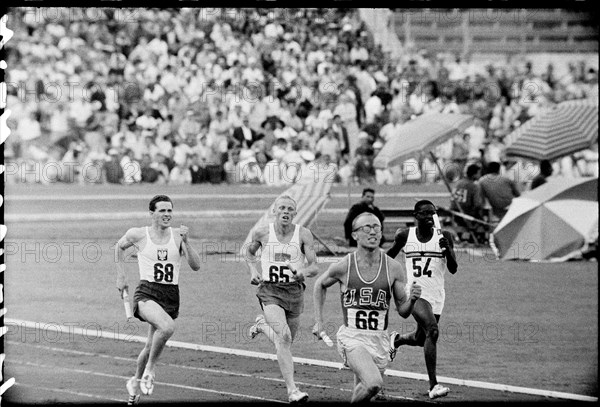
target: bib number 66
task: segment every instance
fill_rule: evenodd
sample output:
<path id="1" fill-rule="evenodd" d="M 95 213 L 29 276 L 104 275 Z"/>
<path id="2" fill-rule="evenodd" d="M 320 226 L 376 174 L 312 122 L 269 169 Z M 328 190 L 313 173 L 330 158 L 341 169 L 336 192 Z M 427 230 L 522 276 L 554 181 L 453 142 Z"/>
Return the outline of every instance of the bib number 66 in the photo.
<path id="1" fill-rule="evenodd" d="M 361 329 L 376 330 L 378 329 L 378 323 L 379 311 L 372 311 L 368 312 L 363 310 L 356 311 L 355 324 L 357 329 Z"/>

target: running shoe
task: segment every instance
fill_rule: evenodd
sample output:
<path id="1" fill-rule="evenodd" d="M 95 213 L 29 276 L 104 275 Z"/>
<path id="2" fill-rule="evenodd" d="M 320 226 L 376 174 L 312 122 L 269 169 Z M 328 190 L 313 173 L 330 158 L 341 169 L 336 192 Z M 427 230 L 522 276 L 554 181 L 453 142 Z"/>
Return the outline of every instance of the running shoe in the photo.
<path id="1" fill-rule="evenodd" d="M 307 401 L 309 397 L 307 393 L 303 392 L 302 392 L 298 389 L 296 389 L 290 393 L 288 398 L 290 403 L 303 403 Z"/>
<path id="2" fill-rule="evenodd" d="M 449 388 L 445 387 L 438 383 L 428 392 L 430 400 L 431 399 L 433 399 L 446 396 L 449 392 Z"/>
<path id="3" fill-rule="evenodd" d="M 144 373 L 140 382 L 140 388 L 143 394 L 146 395 L 150 395 L 153 393 L 154 381 L 155 377 L 154 373 L 151 373 L 147 371 L 144 371 Z"/>
<path id="4" fill-rule="evenodd" d="M 390 357 L 390 361 L 393 361 L 395 357 L 397 352 L 397 348 L 395 345 L 396 338 L 400 335 L 397 331 L 392 331 L 390 335 L 390 340 L 389 344 L 390 346 L 388 351 Z"/>
<path id="5" fill-rule="evenodd" d="M 137 390 L 136 387 L 136 382 L 137 380 L 135 376 L 132 376 L 126 383 L 126 388 L 128 392 L 129 395 L 127 405 L 137 405 L 140 399 L 140 395 Z"/>
<path id="6" fill-rule="evenodd" d="M 263 315 L 258 315 L 255 320 L 255 324 L 252 325 L 249 330 L 249 335 L 251 339 L 253 339 L 261 333 L 262 331 L 261 325 L 265 323 L 265 319 Z"/>
<path id="7" fill-rule="evenodd" d="M 377 401 L 388 401 L 388 397 L 383 388 L 374 396 L 374 400 Z"/>

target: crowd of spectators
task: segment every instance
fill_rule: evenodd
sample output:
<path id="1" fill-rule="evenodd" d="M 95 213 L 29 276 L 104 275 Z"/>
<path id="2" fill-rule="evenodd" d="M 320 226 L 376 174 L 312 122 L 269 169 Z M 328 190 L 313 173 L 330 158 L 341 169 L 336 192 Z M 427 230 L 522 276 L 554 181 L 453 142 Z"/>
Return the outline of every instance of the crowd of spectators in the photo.
<path id="1" fill-rule="evenodd" d="M 330 169 L 336 183 L 389 184 L 411 181 L 426 182 L 440 180 L 436 167 L 426 155 L 409 160 L 402 166 L 385 169 L 374 169 L 373 159 L 401 124 L 412 118 L 433 112 L 456 112 L 473 114 L 476 124 L 437 148 L 437 155 L 449 178 L 456 181 L 469 163 L 501 162 L 503 172 L 512 173 L 522 183 L 530 181 L 537 173 L 504 156 L 504 136 L 548 106 L 567 99 L 598 98 L 597 70 L 573 60 L 567 74 L 557 78 L 551 64 L 542 75 L 535 74 L 531 63 L 477 65 L 453 55 L 433 55 L 424 50 L 407 50 L 399 60 L 393 60 L 375 43 L 355 9 L 95 9 L 91 17 L 85 9 L 57 9 L 45 16 L 37 7 L 11 10 L 8 23 L 16 34 L 7 45 L 8 108 L 13 112 L 7 123 L 13 131 L 5 146 L 5 161 L 25 166 L 6 181 L 29 182 L 23 174 L 32 174 L 27 165 L 44 169 L 35 181 L 42 182 L 199 184 L 204 183 L 238 183 L 280 185 L 293 182 L 314 165 Z M 579 155 L 554 164 L 558 173 L 579 169 L 579 174 L 597 173 L 597 149 Z"/>

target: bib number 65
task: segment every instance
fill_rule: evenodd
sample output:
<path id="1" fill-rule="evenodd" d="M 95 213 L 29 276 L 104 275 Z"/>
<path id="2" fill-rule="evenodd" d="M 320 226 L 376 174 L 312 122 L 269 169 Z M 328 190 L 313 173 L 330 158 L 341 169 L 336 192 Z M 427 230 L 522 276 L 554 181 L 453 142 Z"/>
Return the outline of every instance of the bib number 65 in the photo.
<path id="1" fill-rule="evenodd" d="M 271 265 L 269 268 L 269 281 L 273 283 L 284 282 L 286 283 L 289 282 L 289 275 L 285 273 L 288 270 L 290 270 L 288 266 L 283 266 Z"/>

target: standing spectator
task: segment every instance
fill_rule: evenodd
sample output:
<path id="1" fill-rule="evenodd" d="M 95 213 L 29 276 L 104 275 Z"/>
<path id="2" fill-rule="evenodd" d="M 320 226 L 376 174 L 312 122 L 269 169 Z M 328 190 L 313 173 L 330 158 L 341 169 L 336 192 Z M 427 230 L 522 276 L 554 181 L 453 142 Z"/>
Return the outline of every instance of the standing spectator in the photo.
<path id="1" fill-rule="evenodd" d="M 451 157 L 453 165 L 455 166 L 456 173 L 458 177 L 462 177 L 464 173 L 463 172 L 469 156 L 469 144 L 470 138 L 469 134 L 465 133 L 462 136 L 456 135 L 453 140 Z"/>
<path id="2" fill-rule="evenodd" d="M 331 127 L 326 129 L 324 136 L 320 138 L 316 144 L 315 148 L 315 152 L 322 155 L 328 155 L 333 162 L 337 165 L 341 156 L 341 149 L 339 140 L 336 138 L 336 134 L 333 128 Z"/>
<path id="3" fill-rule="evenodd" d="M 350 247 L 357 247 L 357 242 L 352 236 L 352 225 L 355 218 L 362 213 L 366 212 L 374 214 L 380 221 L 382 228 L 382 241 L 383 239 L 383 224 L 385 217 L 379 208 L 374 205 L 375 193 L 374 189 L 370 188 L 363 188 L 361 201 L 353 205 L 348 212 L 344 222 L 344 229 L 346 238 Z M 379 244 L 382 245 L 383 241 Z"/>
<path id="4" fill-rule="evenodd" d="M 37 118 L 36 112 L 31 112 L 25 117 L 19 121 L 16 133 L 19 137 L 20 143 L 20 150 L 23 158 L 27 159 L 30 155 L 29 152 L 29 148 L 34 144 L 34 140 L 36 140 L 41 137 L 42 133 L 40 124 Z"/>
<path id="5" fill-rule="evenodd" d="M 375 91 L 373 92 L 370 97 L 366 100 L 364 108 L 365 110 L 365 124 L 373 123 L 375 121 L 377 116 L 381 115 L 383 111 L 384 107 L 381 100 Z"/>
<path id="6" fill-rule="evenodd" d="M 341 156 L 347 157 L 350 153 L 351 149 L 348 132 L 346 128 L 343 123 L 341 116 L 337 114 L 333 116 L 333 121 L 331 127 L 340 143 L 340 147 L 341 151 L 340 152 Z"/>
<path id="7" fill-rule="evenodd" d="M 465 133 L 470 136 L 469 141 L 469 148 L 468 161 L 471 162 L 475 161 L 480 163 L 482 158 L 481 156 L 484 149 L 484 143 L 486 136 L 486 132 L 483 126 L 481 119 L 475 117 L 474 124 L 465 130 Z"/>
<path id="8" fill-rule="evenodd" d="M 390 121 L 381 127 L 378 137 L 383 140 L 384 144 L 395 138 L 399 135 L 401 124 L 400 120 L 401 116 L 401 113 L 397 111 L 392 111 L 390 114 Z"/>
<path id="9" fill-rule="evenodd" d="M 68 135 L 69 131 L 69 120 L 68 113 L 65 109 L 63 103 L 57 103 L 57 109 L 53 111 L 50 117 L 50 138 L 52 143 L 55 143 Z"/>
<path id="10" fill-rule="evenodd" d="M 500 175 L 500 162 L 492 162 L 488 164 L 487 174 L 481 178 L 479 182 L 481 186 L 483 196 L 486 198 L 491 207 L 493 216 L 499 221 L 506 213 L 514 197 L 520 197 L 520 190 L 515 182 L 505 177 Z"/>

